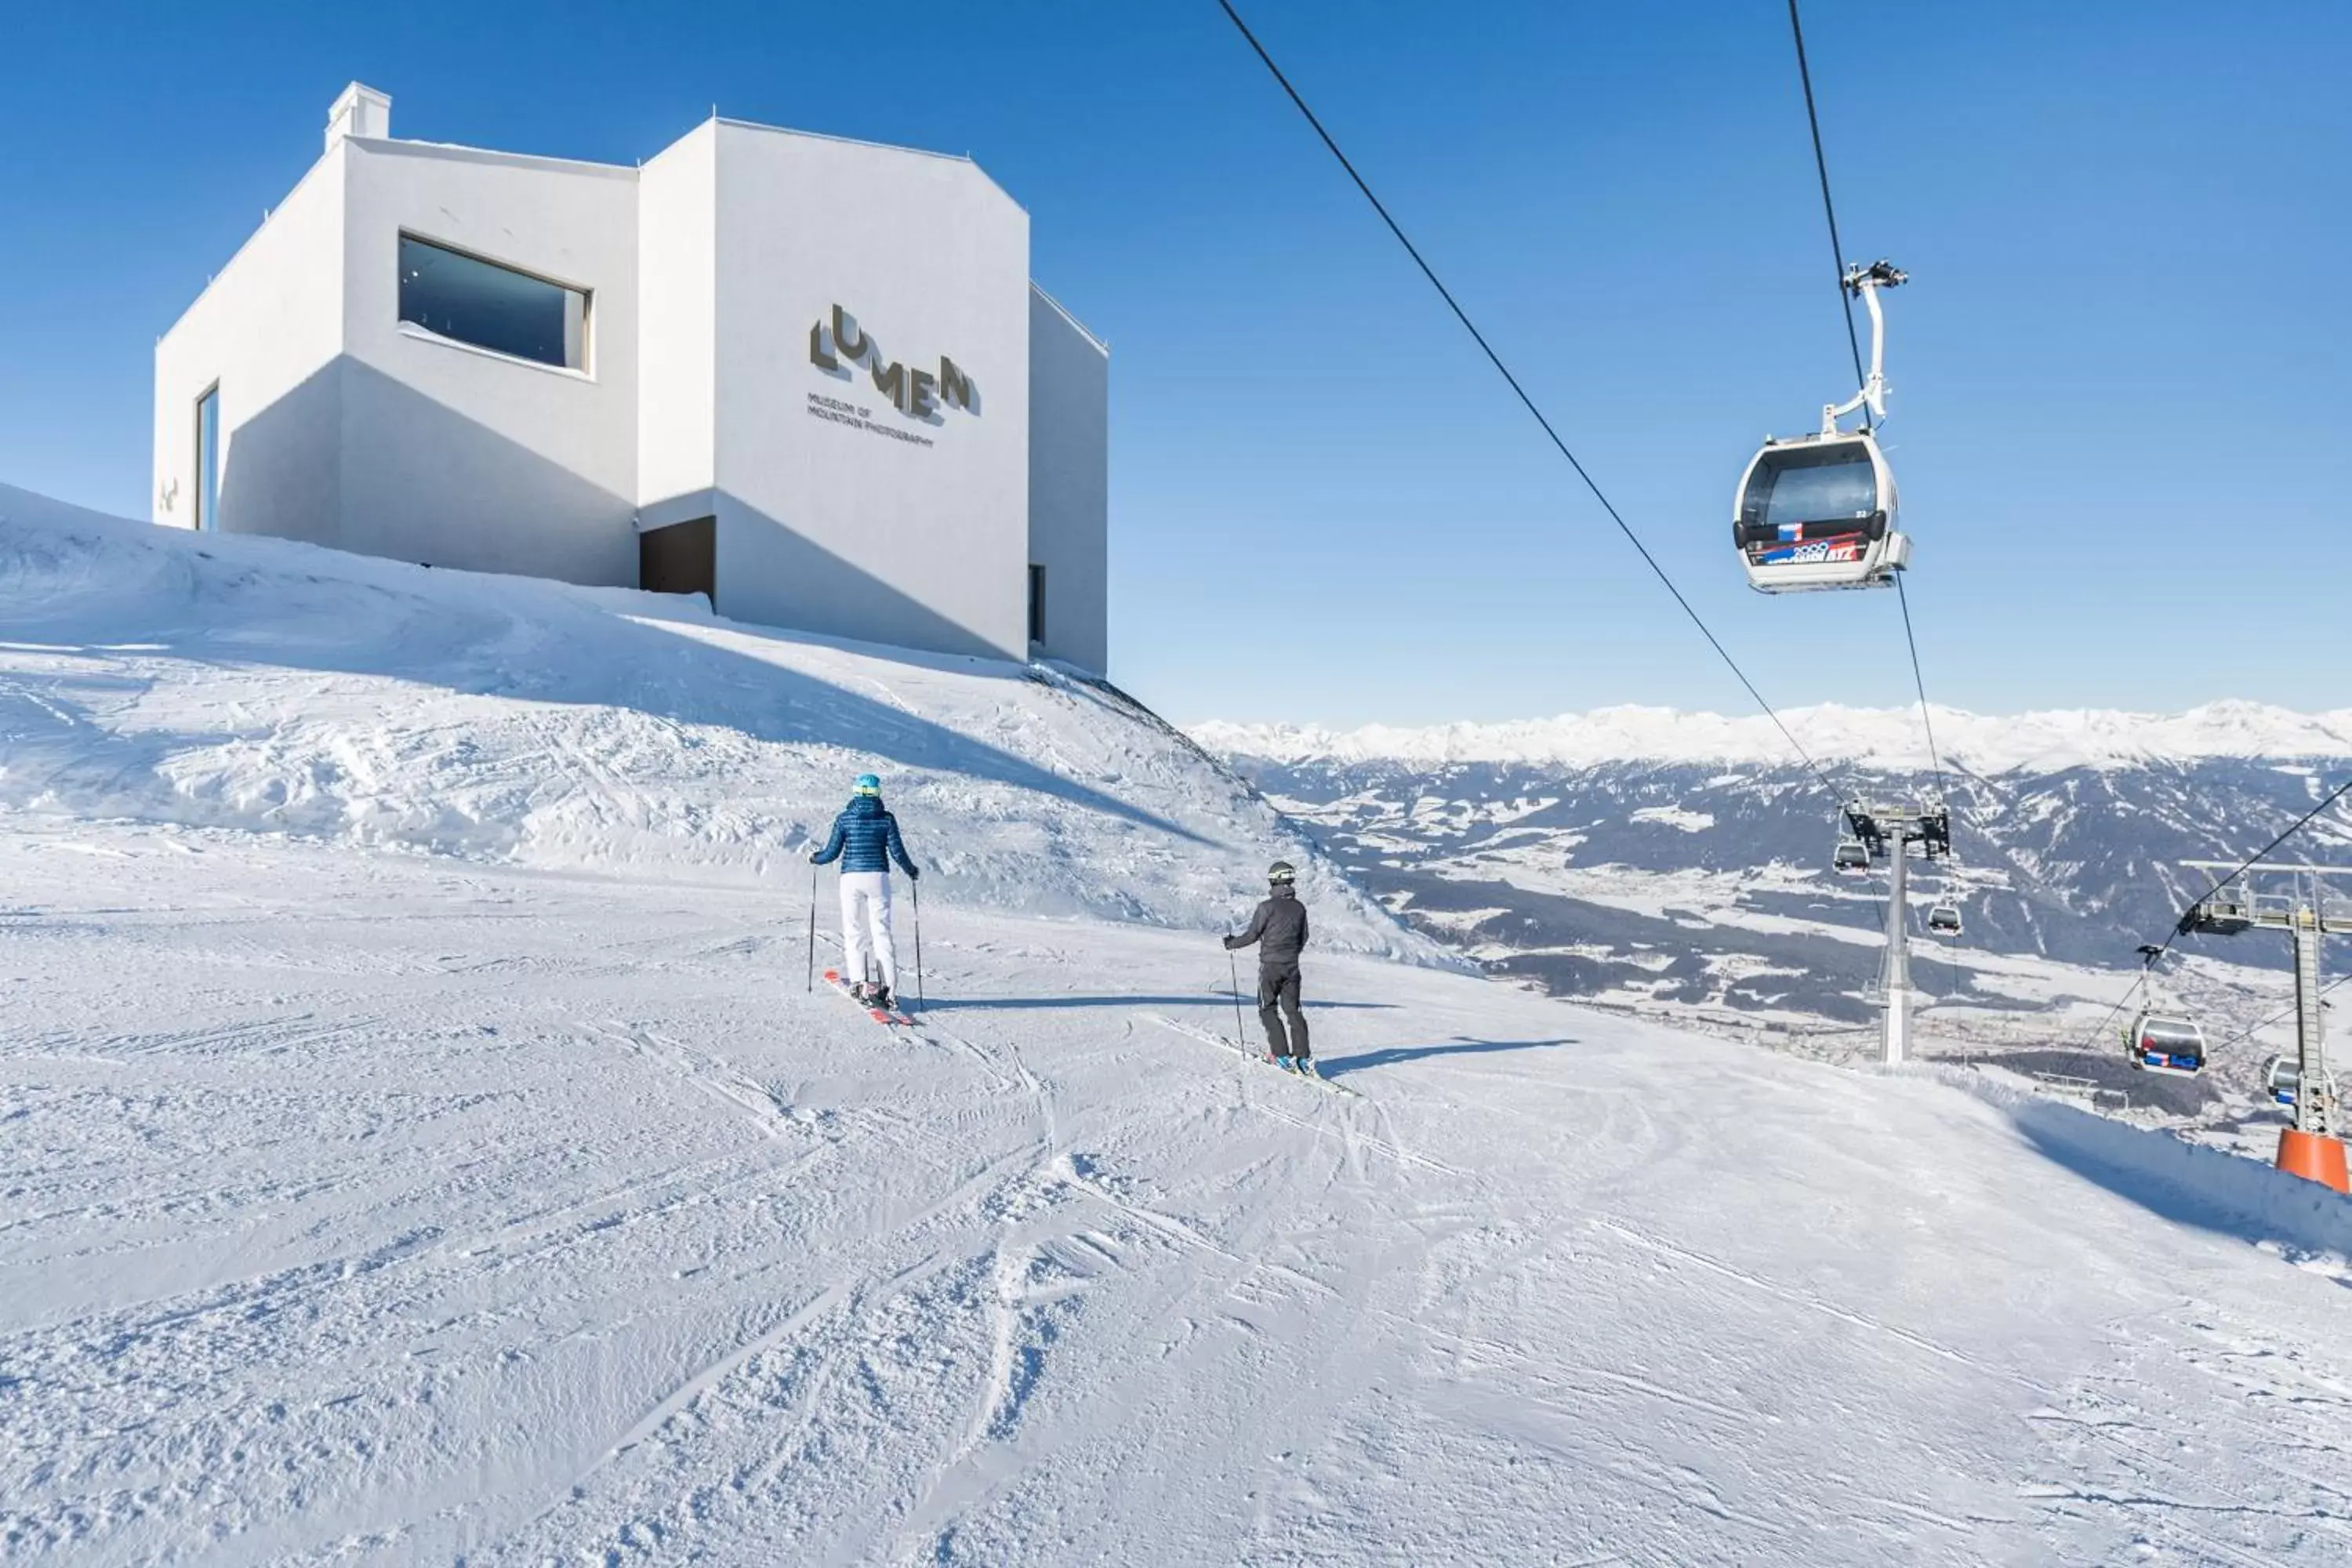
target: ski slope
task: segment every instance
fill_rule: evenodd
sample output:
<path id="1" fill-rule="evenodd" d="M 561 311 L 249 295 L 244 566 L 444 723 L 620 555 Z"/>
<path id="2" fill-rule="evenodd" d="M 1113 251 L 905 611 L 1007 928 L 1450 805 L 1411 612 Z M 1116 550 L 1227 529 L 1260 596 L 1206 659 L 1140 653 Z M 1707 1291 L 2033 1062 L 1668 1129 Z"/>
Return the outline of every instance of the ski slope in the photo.
<path id="1" fill-rule="evenodd" d="M 809 839 L 821 840 L 855 773 L 874 767 L 900 815 L 929 825 L 930 893 L 962 903 L 1220 931 L 1277 854 L 1301 863 L 1328 944 L 1424 962 L 1453 963 L 1393 922 L 1316 858 L 1272 808 L 1179 734 L 1118 694 L 1045 668 L 873 648 L 713 620 L 699 598 L 575 588 L 532 579 L 432 570 L 275 539 L 192 534 L 107 518 L 0 485 L 0 805 L 36 813 L 234 828 L 518 865 L 759 886 L 805 900 Z"/>
<path id="2" fill-rule="evenodd" d="M 604 595 L 416 571 L 253 541 L 186 542 L 53 515 L 0 527 L 0 1552 L 12 1563 L 2339 1563 L 2352 1552 L 2352 1206 L 2252 1164 L 1952 1077 L 1849 1072 L 1582 1011 L 1427 964 L 1313 868 L 1307 895 L 1349 954 L 1318 944 L 1308 971 L 1318 1056 L 1348 1098 L 1241 1060 L 1216 943 L 1284 836 L 1254 799 L 1115 698 L 1058 679 L 791 640 Z M 920 1032 L 892 1035 L 806 978 L 804 841 L 862 744 L 882 753 L 927 880 Z"/>

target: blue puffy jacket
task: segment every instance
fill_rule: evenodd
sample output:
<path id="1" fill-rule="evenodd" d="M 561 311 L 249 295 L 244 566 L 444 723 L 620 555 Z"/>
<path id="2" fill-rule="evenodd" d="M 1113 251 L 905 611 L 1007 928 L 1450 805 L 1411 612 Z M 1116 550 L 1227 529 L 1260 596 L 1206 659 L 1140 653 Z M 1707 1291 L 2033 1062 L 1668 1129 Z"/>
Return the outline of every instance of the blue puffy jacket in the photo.
<path id="1" fill-rule="evenodd" d="M 825 846 L 811 858 L 820 866 L 840 858 L 844 872 L 887 872 L 887 858 L 894 859 L 910 879 L 919 878 L 919 870 L 908 856 L 895 819 L 877 796 L 866 795 L 854 797 L 836 819 Z"/>

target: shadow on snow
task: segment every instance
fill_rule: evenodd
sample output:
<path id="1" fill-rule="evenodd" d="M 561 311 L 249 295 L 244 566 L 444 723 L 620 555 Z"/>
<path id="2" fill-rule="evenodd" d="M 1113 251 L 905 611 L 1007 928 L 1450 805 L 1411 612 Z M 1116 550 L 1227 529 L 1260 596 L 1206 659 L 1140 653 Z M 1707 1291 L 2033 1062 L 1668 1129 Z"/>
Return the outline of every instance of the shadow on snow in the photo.
<path id="1" fill-rule="evenodd" d="M 1479 1040 L 1465 1037 L 1444 1043 L 1419 1046 L 1387 1047 L 1335 1058 L 1318 1058 L 1322 1072 L 1328 1077 L 1430 1058 L 1547 1048 L 1579 1043 L 1575 1037 L 1517 1040 Z M 1324 1005 L 1318 1004 L 1308 1009 L 1311 1014 Z"/>

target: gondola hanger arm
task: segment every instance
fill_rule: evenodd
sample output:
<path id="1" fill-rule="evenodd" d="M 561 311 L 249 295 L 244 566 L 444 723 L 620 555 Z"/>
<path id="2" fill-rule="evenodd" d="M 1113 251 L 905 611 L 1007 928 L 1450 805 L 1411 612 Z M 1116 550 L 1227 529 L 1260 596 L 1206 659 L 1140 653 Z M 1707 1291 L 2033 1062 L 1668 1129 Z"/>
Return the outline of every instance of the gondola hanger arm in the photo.
<path id="1" fill-rule="evenodd" d="M 1884 420 L 1886 388 L 1883 369 L 1885 331 L 1882 309 L 1876 295 L 1879 289 L 1896 287 L 1907 281 L 1907 274 L 1883 259 L 1867 266 L 1851 265 L 1842 280 L 1843 288 L 1864 300 L 1870 317 L 1872 331 L 1870 364 L 1864 384 L 1853 397 L 1841 405 L 1824 405 L 1822 435 L 1837 435 L 1839 418 L 1866 407 L 1873 419 Z"/>

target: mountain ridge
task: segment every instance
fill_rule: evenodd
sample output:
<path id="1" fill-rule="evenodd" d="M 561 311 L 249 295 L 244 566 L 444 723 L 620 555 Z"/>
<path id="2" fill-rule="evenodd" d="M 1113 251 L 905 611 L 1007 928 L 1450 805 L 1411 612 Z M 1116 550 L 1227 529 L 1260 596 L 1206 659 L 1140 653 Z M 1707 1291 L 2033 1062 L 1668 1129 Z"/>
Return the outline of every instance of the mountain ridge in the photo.
<path id="1" fill-rule="evenodd" d="M 1652 706 L 1619 705 L 1533 720 L 1408 726 L 1374 724 L 1342 730 L 1314 724 L 1200 721 L 1187 730 L 1213 752 L 1285 763 L 1391 761 L 1435 765 L 1477 763 L 1577 767 L 1639 762 L 1774 766 L 1801 763 L 1789 741 L 1769 715 L 1736 716 Z M 2111 768 L 2220 758 L 2352 759 L 2352 708 L 2311 714 L 2251 700 L 2226 698 L 2172 713 L 2063 708 L 1999 716 L 1938 705 L 1931 708 L 1937 754 L 1945 765 L 1987 775 L 2054 773 L 2075 768 Z M 1931 771 L 1934 764 L 1916 706 L 1872 710 L 1824 703 L 1781 710 L 1781 719 L 1814 762 L 1859 764 L 1882 771 Z"/>

